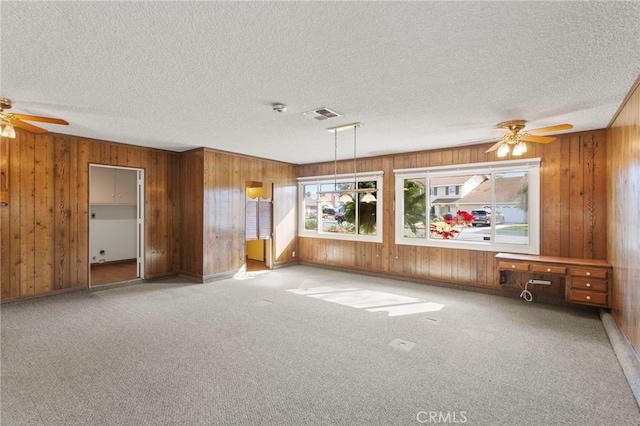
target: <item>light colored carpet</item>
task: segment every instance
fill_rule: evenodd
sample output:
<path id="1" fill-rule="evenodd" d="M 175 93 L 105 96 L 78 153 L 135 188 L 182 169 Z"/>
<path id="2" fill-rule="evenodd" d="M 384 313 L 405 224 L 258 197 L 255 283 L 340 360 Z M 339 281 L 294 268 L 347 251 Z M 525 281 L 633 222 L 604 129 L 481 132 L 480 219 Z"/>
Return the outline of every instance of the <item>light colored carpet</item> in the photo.
<path id="1" fill-rule="evenodd" d="M 529 303 L 521 300 L 304 266 L 297 266 L 196 285 L 179 278 L 90 292 L 74 293 L 7 304 L 1 307 L 1 425 L 404 425 L 455 422 L 470 425 L 640 425 L 640 411 L 596 311 Z M 392 294 L 393 309 L 386 305 L 382 293 Z M 371 303 L 355 298 L 358 292 Z"/>

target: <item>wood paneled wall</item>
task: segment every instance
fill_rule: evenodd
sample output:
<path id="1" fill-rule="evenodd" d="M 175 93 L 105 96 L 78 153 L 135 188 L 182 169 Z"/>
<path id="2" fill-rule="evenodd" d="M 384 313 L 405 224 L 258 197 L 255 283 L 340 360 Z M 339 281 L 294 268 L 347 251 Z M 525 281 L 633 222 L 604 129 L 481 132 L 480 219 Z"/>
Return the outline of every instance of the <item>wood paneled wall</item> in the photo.
<path id="1" fill-rule="evenodd" d="M 193 223 L 183 225 L 183 263 L 182 272 L 199 279 L 205 280 L 238 271 L 245 264 L 245 213 L 246 181 L 257 181 L 273 184 L 275 245 L 274 262 L 277 265 L 295 260 L 293 254 L 296 249 L 296 234 L 297 166 L 279 162 L 205 149 L 201 149 L 185 154 L 182 160 L 182 192 L 186 198 L 182 203 L 201 207 L 201 213 L 195 212 Z M 199 255 L 195 256 L 195 250 L 199 250 Z M 190 261 L 189 256 L 197 258 Z"/>
<path id="2" fill-rule="evenodd" d="M 393 208 L 395 178 L 392 170 L 398 169 L 496 161 L 495 153 L 485 154 L 489 144 L 475 146 L 418 152 L 362 159 L 358 160 L 358 171 L 384 170 L 383 242 L 380 244 L 299 237 L 300 261 L 396 275 L 405 277 L 496 289 L 500 289 L 497 278 L 493 252 L 396 245 L 394 241 L 395 218 Z M 599 259 L 606 259 L 606 206 L 607 202 L 606 179 L 606 159 L 605 130 L 566 134 L 549 144 L 529 144 L 529 152 L 521 158 L 541 158 L 541 255 Z M 335 165 L 331 162 L 300 166 L 299 176 L 333 175 Z M 342 161 L 338 163 L 338 173 L 349 173 L 353 162 Z M 557 298 L 563 298 L 558 289 L 551 289 L 558 293 Z"/>
<path id="3" fill-rule="evenodd" d="M 274 218 L 276 233 L 275 265 L 293 261 L 296 248 L 296 187 L 297 166 L 283 163 L 202 149 L 178 153 L 55 134 L 38 135 L 18 130 L 17 139 L 3 142 L 9 144 L 9 155 L 1 159 L 8 164 L 9 204 L 0 208 L 1 267 L 0 274 L 1 299 L 5 300 L 89 287 L 89 165 L 97 164 L 141 168 L 145 170 L 145 278 L 152 278 L 183 272 L 200 280 L 237 271 L 244 263 L 245 250 L 244 229 L 245 180 L 274 183 Z"/>
<path id="4" fill-rule="evenodd" d="M 608 203 L 608 215 L 610 219 L 607 223 L 608 233 L 608 260 L 613 266 L 613 316 L 637 352 L 640 353 L 640 76 L 607 132 L 608 150 L 608 192 L 610 196 Z"/>
<path id="5" fill-rule="evenodd" d="M 179 270 L 179 240 L 180 208 L 176 196 L 179 154 L 127 145 L 54 134 L 37 135 L 17 129 L 17 138 L 9 141 L 9 205 L 0 206 L 0 297 L 4 300 L 72 289 L 88 287 L 89 269 L 89 164 L 98 164 L 141 168 L 145 169 L 145 276 L 149 278 L 173 274 Z"/>

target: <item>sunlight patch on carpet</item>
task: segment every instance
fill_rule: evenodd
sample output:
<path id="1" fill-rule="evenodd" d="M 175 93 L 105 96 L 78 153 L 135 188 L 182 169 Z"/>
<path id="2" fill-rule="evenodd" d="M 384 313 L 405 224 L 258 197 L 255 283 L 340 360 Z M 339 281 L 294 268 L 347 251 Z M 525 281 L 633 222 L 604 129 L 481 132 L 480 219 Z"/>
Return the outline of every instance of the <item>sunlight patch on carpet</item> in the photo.
<path id="1" fill-rule="evenodd" d="M 364 290 L 356 288 L 346 288 L 324 286 L 320 287 L 291 289 L 285 291 L 295 294 L 302 295 L 354 308 L 365 309 L 370 312 L 386 312 L 389 317 L 439 311 L 445 306 L 438 303 L 426 302 L 417 298 L 399 295 L 380 291 Z"/>
<path id="2" fill-rule="evenodd" d="M 330 293 L 346 291 L 360 290 L 356 288 L 347 288 L 325 287 L 313 287 L 315 288 L 303 289 L 292 289 L 286 291 L 296 294 L 305 295 L 309 295 L 325 293 Z"/>
<path id="3" fill-rule="evenodd" d="M 357 308 L 366 308 L 411 303 L 420 302 L 420 300 L 412 297 L 401 296 L 385 292 L 365 290 L 352 291 L 333 293 L 328 293 L 311 295 L 309 296 L 327 301 Z"/>
<path id="4" fill-rule="evenodd" d="M 388 316 L 397 316 L 413 314 L 427 312 L 432 312 L 441 310 L 444 306 L 443 304 L 434 303 L 430 302 L 425 302 L 421 303 L 418 303 L 406 305 L 394 306 L 387 306 L 379 308 L 367 309 L 368 311 L 373 312 L 379 312 L 384 311 L 388 312 Z"/>

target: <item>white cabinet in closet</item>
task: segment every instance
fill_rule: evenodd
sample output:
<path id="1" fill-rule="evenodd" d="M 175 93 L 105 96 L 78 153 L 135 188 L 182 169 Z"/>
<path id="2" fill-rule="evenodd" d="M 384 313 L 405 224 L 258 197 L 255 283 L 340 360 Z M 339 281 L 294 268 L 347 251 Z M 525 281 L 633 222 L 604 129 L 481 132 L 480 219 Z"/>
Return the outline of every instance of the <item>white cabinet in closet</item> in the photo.
<path id="1" fill-rule="evenodd" d="M 91 167 L 91 204 L 110 204 L 133 205 L 137 204 L 137 171 L 106 167 Z"/>

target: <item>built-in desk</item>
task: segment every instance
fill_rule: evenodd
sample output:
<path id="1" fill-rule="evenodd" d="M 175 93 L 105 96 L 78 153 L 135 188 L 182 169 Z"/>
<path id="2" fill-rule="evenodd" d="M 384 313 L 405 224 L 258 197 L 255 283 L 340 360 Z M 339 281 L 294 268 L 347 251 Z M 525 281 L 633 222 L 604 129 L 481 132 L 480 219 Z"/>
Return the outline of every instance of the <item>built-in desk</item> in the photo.
<path id="1" fill-rule="evenodd" d="M 500 273 L 501 279 L 510 273 L 520 273 L 531 276 L 547 275 L 564 277 L 565 287 L 565 298 L 567 302 L 603 307 L 610 307 L 610 301 L 612 266 L 605 261 L 601 260 L 530 255 L 503 253 L 499 253 L 495 256 Z"/>

